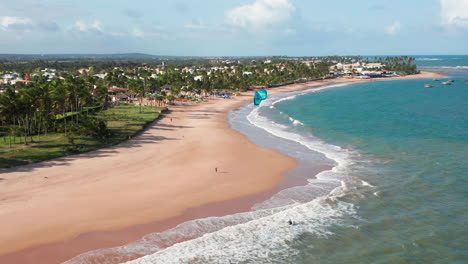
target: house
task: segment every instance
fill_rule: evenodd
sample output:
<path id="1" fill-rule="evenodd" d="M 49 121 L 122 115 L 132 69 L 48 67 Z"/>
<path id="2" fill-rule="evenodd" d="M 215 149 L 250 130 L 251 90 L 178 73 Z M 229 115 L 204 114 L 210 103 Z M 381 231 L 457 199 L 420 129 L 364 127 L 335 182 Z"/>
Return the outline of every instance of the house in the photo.
<path id="1" fill-rule="evenodd" d="M 10 80 L 10 84 L 14 85 L 18 83 L 20 83 L 27 84 L 32 82 L 28 80 L 24 80 L 20 78 L 16 79 L 14 79 Z"/>
<path id="2" fill-rule="evenodd" d="M 97 77 L 99 77 L 97 78 L 104 79 L 107 75 L 107 73 L 103 74 L 96 74 L 92 76 Z"/>
<path id="3" fill-rule="evenodd" d="M 79 74 L 82 74 L 87 73 L 92 70 L 90 69 L 92 68 L 81 68 L 83 69 L 78 69 Z"/>
<path id="4" fill-rule="evenodd" d="M 116 103 L 119 102 L 128 102 L 130 98 L 130 92 L 128 88 L 121 88 L 115 87 L 117 88 L 112 88 L 108 89 L 108 95 L 112 102 Z"/>
<path id="5" fill-rule="evenodd" d="M 359 79 L 369 79 L 370 77 L 371 76 L 363 75 L 355 75 L 354 78 Z"/>
<path id="6" fill-rule="evenodd" d="M 361 74 L 366 75 L 372 78 L 378 77 L 382 77 L 382 72 L 378 71 L 362 71 Z"/>
<path id="7" fill-rule="evenodd" d="M 381 69 L 383 67 L 382 63 L 367 63 L 364 67 L 364 68 L 373 69 Z"/>
<path id="8" fill-rule="evenodd" d="M 348 64 L 336 63 L 338 64 L 329 67 L 329 70 L 336 71 L 342 71 L 346 73 L 357 72 L 361 72 L 362 70 L 361 64 L 360 63 L 356 63 Z"/>
<path id="9" fill-rule="evenodd" d="M 3 82 L 4 84 L 8 84 L 9 83 L 12 78 L 13 80 L 13 75 L 11 74 L 4 74 L 3 77 Z"/>

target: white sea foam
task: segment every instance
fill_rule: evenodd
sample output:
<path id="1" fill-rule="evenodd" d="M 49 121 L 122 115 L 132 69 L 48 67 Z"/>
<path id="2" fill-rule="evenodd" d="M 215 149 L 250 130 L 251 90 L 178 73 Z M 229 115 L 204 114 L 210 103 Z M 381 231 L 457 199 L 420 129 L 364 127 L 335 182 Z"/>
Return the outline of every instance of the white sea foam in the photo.
<path id="1" fill-rule="evenodd" d="M 332 170 L 319 173 L 315 179 L 309 179 L 309 185 L 296 187 L 284 190 L 272 197 L 272 199 L 255 206 L 254 209 L 265 208 L 271 208 L 288 204 L 292 204 L 297 201 L 302 202 L 302 199 L 310 199 L 310 196 L 316 197 L 318 194 L 323 195 L 330 193 L 339 185 L 343 188 L 351 192 L 359 193 L 359 186 L 369 187 L 373 187 L 371 184 L 356 177 L 350 175 L 349 169 L 356 159 L 360 157 L 360 154 L 347 149 L 344 149 L 338 146 L 328 144 L 315 137 L 301 135 L 280 124 L 273 122 L 266 117 L 260 114 L 261 106 L 253 109 L 247 117 L 247 120 L 253 125 L 266 131 L 272 135 L 298 143 L 313 151 L 321 153 L 330 159 L 336 162 L 336 166 Z M 297 94 L 279 99 L 275 98 L 264 101 L 262 107 L 270 107 L 282 102 L 296 98 Z M 348 84 L 339 84 L 337 85 L 332 85 L 300 92 L 300 95 L 337 87 L 344 86 Z M 289 116 L 289 120 L 296 120 Z"/>
<path id="2" fill-rule="evenodd" d="M 153 254 L 127 263 L 128 264 L 181 263 L 240 263 L 244 262 L 253 263 L 275 263 L 279 260 L 293 256 L 298 253 L 291 245 L 298 236 L 306 233 L 318 237 L 325 237 L 332 234 L 329 230 L 329 226 L 340 224 L 340 218 L 356 214 L 355 207 L 350 203 L 342 202 L 335 196 L 327 196 L 318 198 L 310 202 L 292 205 L 281 208 L 277 208 L 275 213 L 260 217 L 255 214 L 265 210 L 251 212 L 250 215 L 255 215 L 251 221 L 241 224 L 229 226 L 219 231 L 207 234 L 193 240 L 183 242 Z M 287 224 L 290 219 L 295 223 L 292 225 Z"/>
<path id="3" fill-rule="evenodd" d="M 291 124 L 298 125 L 305 125 L 300 121 L 295 119 L 289 116 L 288 115 L 288 119 L 293 123 Z"/>
<path id="4" fill-rule="evenodd" d="M 304 123 L 300 122 L 302 121 L 296 120 L 294 118 L 293 123 L 295 125 L 304 125 Z"/>
<path id="5" fill-rule="evenodd" d="M 296 201 L 280 207 L 262 209 L 220 217 L 213 217 L 186 222 L 166 232 L 151 234 L 136 242 L 121 247 L 91 252 L 64 263 L 67 264 L 80 264 L 97 263 L 101 264 L 114 263 L 121 263 L 134 258 L 138 255 L 148 255 L 125 263 L 129 264 L 166 263 L 224 263 L 228 260 L 232 263 L 248 262 L 253 263 L 272 263 L 274 259 L 291 256 L 297 253 L 290 245 L 298 236 L 305 233 L 320 237 L 325 237 L 332 234 L 327 227 L 341 223 L 341 218 L 345 216 L 354 216 L 356 212 L 354 205 L 338 198 L 348 190 L 342 185 L 334 188 L 333 194 L 321 196 L 307 200 L 307 196 L 298 195 Z M 168 241 L 180 243 L 164 248 Z M 287 224 L 290 219 L 294 221 L 293 225 Z M 306 194 L 311 192 L 302 192 Z"/>
<path id="6" fill-rule="evenodd" d="M 328 85 L 302 91 L 294 92 L 290 93 L 291 95 L 276 100 L 272 102 L 271 103 L 271 98 L 266 101 L 270 101 L 270 104 L 267 105 L 271 108 L 274 108 L 276 104 L 280 103 L 281 102 L 292 100 L 299 96 L 311 93 L 313 93 L 333 88 L 340 87 L 348 86 L 350 84 L 345 83 L 341 84 L 336 84 Z M 261 103 L 263 104 L 263 107 L 265 105 L 265 101 Z"/>
<path id="7" fill-rule="evenodd" d="M 468 69 L 468 66 L 444 66 L 440 68 L 455 69 Z"/>
<path id="8" fill-rule="evenodd" d="M 367 182 L 362 180 L 363 181 L 361 181 L 363 186 L 371 187 L 375 187 L 374 186 Z"/>
<path id="9" fill-rule="evenodd" d="M 453 69 L 457 70 L 464 69 L 468 69 L 468 66 L 421 66 L 424 68 L 432 68 L 449 69 Z"/>
<path id="10" fill-rule="evenodd" d="M 261 108 L 254 108 L 247 118 L 251 124 L 268 132 L 269 133 L 278 137 L 296 142 L 314 151 L 324 154 L 328 158 L 337 162 L 338 166 L 333 169 L 336 170 L 346 167 L 350 161 L 350 155 L 355 154 L 350 151 L 337 146 L 328 144 L 317 138 L 306 137 L 297 133 L 288 130 L 288 127 L 274 122 L 259 113 Z M 292 97 L 287 97 L 275 101 L 269 100 L 262 101 L 263 107 L 268 107 Z M 319 89 L 314 89 L 311 91 L 316 91 Z"/>
<path id="11" fill-rule="evenodd" d="M 416 58 L 417 61 L 439 61 L 443 59 L 440 58 Z"/>

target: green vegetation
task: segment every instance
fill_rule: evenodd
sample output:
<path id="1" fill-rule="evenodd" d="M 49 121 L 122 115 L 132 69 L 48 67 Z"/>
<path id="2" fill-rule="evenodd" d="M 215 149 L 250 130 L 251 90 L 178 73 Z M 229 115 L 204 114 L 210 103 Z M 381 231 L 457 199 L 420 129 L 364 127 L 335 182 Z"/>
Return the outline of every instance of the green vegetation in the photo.
<path id="1" fill-rule="evenodd" d="M 393 71 L 405 74 L 414 74 L 418 73 L 417 66 L 414 62 L 415 62 L 415 58 L 404 56 L 400 56 L 402 57 L 394 57 L 378 58 L 375 60 L 384 64 L 384 69 L 391 71 Z"/>
<path id="2" fill-rule="evenodd" d="M 166 110 L 166 108 L 144 106 L 144 112 L 140 113 L 139 108 L 133 105 L 121 105 L 100 112 L 93 116 L 93 118 L 84 122 L 91 122 L 91 124 L 84 125 L 85 132 L 79 131 L 72 133 L 49 133 L 46 135 L 33 135 L 29 144 L 25 145 L 21 138 L 15 137 L 0 137 L 0 168 L 11 167 L 51 159 L 68 155 L 86 152 L 119 143 L 143 130 L 147 124 L 152 122 L 159 117 L 160 113 Z M 98 131 L 104 129 L 107 133 L 106 137 L 101 137 L 89 132 L 97 129 Z M 100 126 L 93 122 L 102 122 Z M 105 128 L 102 127 L 102 123 L 106 124 Z M 83 114 L 83 120 L 92 116 L 86 118 Z M 3 127 L 3 133 L 6 127 Z M 12 140 L 10 148 L 10 140 Z"/>

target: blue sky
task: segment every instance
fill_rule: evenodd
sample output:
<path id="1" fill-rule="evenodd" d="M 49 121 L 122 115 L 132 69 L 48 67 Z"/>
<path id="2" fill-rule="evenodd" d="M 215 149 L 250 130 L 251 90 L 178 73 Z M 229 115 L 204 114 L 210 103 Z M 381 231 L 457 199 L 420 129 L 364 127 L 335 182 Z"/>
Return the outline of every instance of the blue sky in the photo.
<path id="1" fill-rule="evenodd" d="M 119 0 L 18 0 L 12 1 L 0 0 L 0 53 L 121 53 L 138 52 L 161 55 L 220 56 L 252 56 L 275 55 L 302 56 L 327 55 L 388 55 L 411 54 L 415 55 L 446 54 L 468 54 L 468 0 L 289 0 Z"/>

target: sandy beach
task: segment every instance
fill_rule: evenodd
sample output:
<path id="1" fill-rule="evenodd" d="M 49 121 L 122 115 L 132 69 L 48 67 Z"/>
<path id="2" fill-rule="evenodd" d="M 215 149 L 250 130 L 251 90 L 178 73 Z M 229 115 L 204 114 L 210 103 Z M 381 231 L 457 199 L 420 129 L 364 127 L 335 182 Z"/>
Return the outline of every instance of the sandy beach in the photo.
<path id="1" fill-rule="evenodd" d="M 227 121 L 227 113 L 252 99 L 252 91 L 231 99 L 211 99 L 206 102 L 185 106 L 171 107 L 171 111 L 139 135 L 128 141 L 113 147 L 87 153 L 0 171 L 0 224 L 2 228 L 0 235 L 0 263 L 60 263 L 81 253 L 94 249 L 124 244 L 137 239 L 147 233 L 165 230 L 190 219 L 227 214 L 248 210 L 252 204 L 267 198 L 286 185 L 295 183 L 285 181 L 284 173 L 297 165 L 295 160 L 276 151 L 256 146 L 243 135 L 231 128 Z M 289 92 L 336 83 L 374 81 L 337 78 L 285 86 L 269 89 L 270 94 Z M 439 77 L 434 73 L 424 72 L 420 75 L 392 78 L 387 80 Z M 316 168 L 317 173 L 328 168 Z M 270 164 L 259 168 L 258 163 Z"/>

